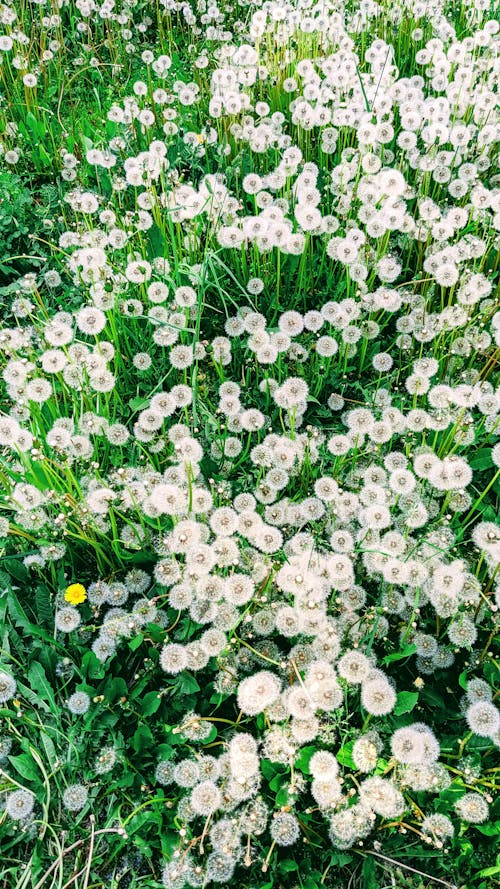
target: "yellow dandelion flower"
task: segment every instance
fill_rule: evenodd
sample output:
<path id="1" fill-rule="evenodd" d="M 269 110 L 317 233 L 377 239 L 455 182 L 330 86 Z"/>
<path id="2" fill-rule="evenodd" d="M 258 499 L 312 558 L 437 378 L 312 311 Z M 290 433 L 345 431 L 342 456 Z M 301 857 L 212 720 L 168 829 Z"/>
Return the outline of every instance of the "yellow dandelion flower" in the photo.
<path id="1" fill-rule="evenodd" d="M 66 590 L 64 598 L 68 602 L 73 605 L 77 605 L 83 603 L 87 598 L 87 593 L 85 587 L 79 583 L 75 583 L 68 586 Z"/>

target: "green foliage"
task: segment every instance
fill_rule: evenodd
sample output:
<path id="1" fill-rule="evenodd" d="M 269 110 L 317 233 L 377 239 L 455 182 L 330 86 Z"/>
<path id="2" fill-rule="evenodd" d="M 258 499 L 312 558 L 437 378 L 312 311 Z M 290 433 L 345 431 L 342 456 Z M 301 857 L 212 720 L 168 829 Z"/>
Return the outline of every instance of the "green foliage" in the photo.
<path id="1" fill-rule="evenodd" d="M 21 177 L 7 170 L 0 172 L 0 240 L 2 244 L 2 261 L 0 265 L 0 274 L 5 275 L 12 274 L 12 268 L 5 261 L 9 255 L 23 249 L 26 242 L 26 237 L 32 230 L 32 206 L 33 200 L 29 189 L 24 183 Z"/>

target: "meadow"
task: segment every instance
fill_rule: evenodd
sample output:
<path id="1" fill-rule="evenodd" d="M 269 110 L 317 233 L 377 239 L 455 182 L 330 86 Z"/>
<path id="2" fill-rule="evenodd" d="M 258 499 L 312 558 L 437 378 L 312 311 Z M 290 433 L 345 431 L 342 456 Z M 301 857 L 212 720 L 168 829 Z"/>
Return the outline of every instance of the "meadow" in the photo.
<path id="1" fill-rule="evenodd" d="M 500 324 L 499 19 L 493 0 L 1 0 L 0 10 L 0 889 L 194 889 L 222 885 L 252 889 L 491 889 L 500 886 L 498 611 L 500 603 Z"/>

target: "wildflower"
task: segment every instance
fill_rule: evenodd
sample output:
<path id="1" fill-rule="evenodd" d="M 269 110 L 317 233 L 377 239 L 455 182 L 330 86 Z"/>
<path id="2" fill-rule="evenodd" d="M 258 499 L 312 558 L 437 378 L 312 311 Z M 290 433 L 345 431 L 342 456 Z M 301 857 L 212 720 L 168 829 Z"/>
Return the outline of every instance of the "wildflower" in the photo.
<path id="1" fill-rule="evenodd" d="M 340 676 L 350 683 L 362 683 L 368 677 L 371 667 L 369 660 L 362 652 L 355 650 L 351 650 L 342 655 L 338 662 L 337 667 Z"/>
<path id="2" fill-rule="evenodd" d="M 297 840 L 300 834 L 299 822 L 294 814 L 281 811 L 275 816 L 271 823 L 270 830 L 272 839 L 280 846 L 286 846 L 293 845 Z"/>
<path id="3" fill-rule="evenodd" d="M 23 789 L 13 791 L 7 795 L 5 802 L 5 808 L 8 814 L 13 820 L 20 821 L 29 817 L 33 810 L 35 802 L 35 798 L 33 794 Z"/>
<path id="4" fill-rule="evenodd" d="M 481 679 L 471 679 L 468 683 L 466 696 L 468 701 L 472 704 L 481 701 L 491 702 L 493 697 L 493 692 L 489 684 L 485 681 Z"/>
<path id="5" fill-rule="evenodd" d="M 87 712 L 90 706 L 90 697 L 87 693 L 79 691 L 71 695 L 67 702 L 67 706 L 71 713 L 77 715 L 81 715 Z"/>
<path id="6" fill-rule="evenodd" d="M 15 694 L 17 685 L 15 679 L 8 674 L 2 671 L 0 674 L 0 705 L 11 699 Z"/>
<path id="7" fill-rule="evenodd" d="M 187 655 L 185 647 L 176 643 L 172 643 L 164 646 L 160 656 L 160 663 L 163 670 L 169 674 L 176 674 L 187 668 Z"/>
<path id="8" fill-rule="evenodd" d="M 455 804 L 455 809 L 459 816 L 464 820 L 473 823 L 482 823 L 488 818 L 489 812 L 489 808 L 485 799 L 478 793 L 474 792 L 470 792 L 461 797 Z"/>
<path id="9" fill-rule="evenodd" d="M 205 780 L 194 787 L 191 793 L 190 800 L 192 806 L 195 813 L 199 815 L 208 816 L 221 807 L 222 801 L 222 796 L 221 792 L 214 782 L 210 780 Z"/>
<path id="10" fill-rule="evenodd" d="M 94 765 L 94 770 L 96 774 L 105 774 L 112 770 L 116 762 L 117 758 L 116 750 L 112 747 L 104 747 L 97 756 Z"/>
<path id="11" fill-rule="evenodd" d="M 12 746 L 12 739 L 5 736 L 0 736 L 0 762 L 5 762 L 11 750 Z"/>
<path id="12" fill-rule="evenodd" d="M 478 700 L 469 707 L 466 712 L 466 719 L 470 729 L 481 737 L 492 737 L 500 728 L 500 712 L 493 704 L 488 701 L 480 701 Z"/>
<path id="13" fill-rule="evenodd" d="M 195 786 L 199 780 L 199 768 L 198 764 L 195 760 L 185 759 L 176 764 L 173 771 L 173 776 L 175 783 L 182 787 L 190 788 Z"/>
<path id="14" fill-rule="evenodd" d="M 373 715 L 384 715 L 392 711 L 396 702 L 396 693 L 386 678 L 377 678 L 373 679 L 367 679 L 362 683 L 361 694 L 361 702 L 366 711 Z"/>
<path id="15" fill-rule="evenodd" d="M 422 832 L 426 835 L 432 837 L 438 847 L 442 844 L 442 840 L 450 838 L 454 835 L 454 828 L 452 822 L 447 816 L 437 813 L 425 817 L 421 825 Z"/>
<path id="16" fill-rule="evenodd" d="M 460 618 L 451 623 L 448 628 L 448 637 L 452 643 L 460 647 L 468 647 L 474 644 L 477 637 L 477 629 L 472 619 L 465 615 L 461 615 Z"/>
<path id="17" fill-rule="evenodd" d="M 393 756 L 401 762 L 406 764 L 422 762 L 425 754 L 425 750 L 424 739 L 421 732 L 415 731 L 411 726 L 398 729 L 393 733 L 391 740 L 391 749 Z"/>
<path id="18" fill-rule="evenodd" d="M 314 777 L 325 779 L 337 777 L 338 772 L 338 765 L 337 761 L 333 755 L 327 751 L 319 750 L 312 755 L 309 764 L 309 770 Z"/>
<path id="19" fill-rule="evenodd" d="M 162 785 L 166 785 L 170 784 L 173 780 L 173 764 L 168 760 L 162 760 L 157 764 L 155 772 L 155 778 L 158 783 Z"/>
<path id="20" fill-rule="evenodd" d="M 76 324 L 83 333 L 97 335 L 104 329 L 106 322 L 106 315 L 99 309 L 93 306 L 89 306 L 81 309 L 76 316 Z"/>
<path id="21" fill-rule="evenodd" d="M 278 677 L 274 674 L 268 671 L 260 671 L 240 682 L 238 690 L 238 705 L 243 712 L 248 715 L 256 715 L 262 712 L 274 702 L 277 700 L 281 689 L 281 683 Z"/>
<path id="22" fill-rule="evenodd" d="M 83 603 L 87 598 L 87 592 L 85 588 L 81 583 L 75 583 L 68 586 L 65 592 L 64 597 L 66 601 L 72 605 L 77 605 Z"/>
<path id="23" fill-rule="evenodd" d="M 377 814 L 383 817 L 396 818 L 400 816 L 404 811 L 406 807 L 403 796 L 399 790 L 388 780 L 376 776 L 374 777 L 365 779 L 360 786 L 360 798 L 362 802 L 368 804 L 373 810 Z"/>
<path id="24" fill-rule="evenodd" d="M 55 616 L 55 626 L 59 631 L 69 633 L 76 629 L 81 624 L 81 618 L 75 607 L 67 607 L 59 609 Z"/>
<path id="25" fill-rule="evenodd" d="M 236 859 L 231 856 L 218 851 L 212 851 L 207 858 L 206 867 L 206 877 L 208 881 L 211 880 L 217 883 L 228 883 L 233 876 L 236 863 Z"/>
<path id="26" fill-rule="evenodd" d="M 72 784 L 67 787 L 63 793 L 62 800 L 63 804 L 68 811 L 73 812 L 77 812 L 84 808 L 88 799 L 88 790 L 81 784 Z"/>
<path id="27" fill-rule="evenodd" d="M 376 768 L 382 745 L 378 736 L 375 732 L 371 732 L 365 735 L 362 735 L 355 740 L 352 753 L 354 763 L 359 770 L 363 772 L 369 772 Z"/>

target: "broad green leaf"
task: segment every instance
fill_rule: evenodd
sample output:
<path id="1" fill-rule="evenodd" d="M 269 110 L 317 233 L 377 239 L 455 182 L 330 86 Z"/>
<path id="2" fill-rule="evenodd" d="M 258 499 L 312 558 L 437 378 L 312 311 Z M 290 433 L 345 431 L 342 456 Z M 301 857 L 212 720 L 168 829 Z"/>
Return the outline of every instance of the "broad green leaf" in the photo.
<path id="1" fill-rule="evenodd" d="M 472 469 L 480 471 L 493 467 L 493 462 L 490 448 L 482 448 L 477 451 L 468 461 Z"/>
<path id="2" fill-rule="evenodd" d="M 176 685 L 178 691 L 181 694 L 189 695 L 200 691 L 200 687 L 194 676 L 185 671 L 184 670 L 179 676 Z"/>
<path id="3" fill-rule="evenodd" d="M 54 691 L 48 680 L 44 670 L 40 664 L 35 662 L 31 666 L 28 672 L 28 677 L 32 690 L 38 694 L 40 698 L 48 702 L 53 713 L 58 710 L 55 700 Z"/>
<path id="4" fill-rule="evenodd" d="M 376 874 L 376 867 L 374 859 L 371 857 L 366 857 L 363 862 L 362 869 L 363 885 L 363 889 L 379 889 L 379 885 Z"/>
<path id="5" fill-rule="evenodd" d="M 44 584 L 40 584 L 36 586 L 35 595 L 35 604 L 37 616 L 39 621 L 47 626 L 47 627 L 52 628 L 54 623 L 54 616 L 49 588 Z"/>
<path id="6" fill-rule="evenodd" d="M 475 876 L 485 877 L 488 876 L 495 876 L 500 873 L 500 864 L 488 867 L 475 874 Z"/>
<path id="7" fill-rule="evenodd" d="M 9 761 L 19 775 L 25 780 L 30 781 L 40 782 L 40 772 L 32 757 L 26 753 L 8 757 Z"/>
<path id="8" fill-rule="evenodd" d="M 297 862 L 291 859 L 286 859 L 279 862 L 279 870 L 287 873 L 297 871 L 298 867 Z"/>
<path id="9" fill-rule="evenodd" d="M 300 771 L 304 773 L 309 774 L 309 764 L 311 759 L 313 755 L 317 749 L 315 746 L 310 745 L 302 748 L 295 762 L 295 767 Z"/>
<path id="10" fill-rule="evenodd" d="M 149 727 L 145 725 L 141 725 L 135 732 L 133 738 L 133 748 L 137 754 L 138 753 L 147 750 L 151 750 L 153 747 L 153 736 Z"/>
<path id="11" fill-rule="evenodd" d="M 51 709 L 48 703 L 29 687 L 18 681 L 17 684 L 18 696 L 28 701 L 33 707 L 38 708 L 46 712 L 50 712 Z"/>
<path id="12" fill-rule="evenodd" d="M 144 640 L 143 634 L 139 633 L 128 642 L 128 646 L 131 651 L 137 650 L 141 645 Z"/>
<path id="13" fill-rule="evenodd" d="M 340 764 L 348 767 L 349 768 L 356 769 L 356 766 L 352 757 L 352 752 L 354 744 L 354 741 L 350 741 L 341 747 L 339 751 L 335 754 L 336 758 Z"/>
<path id="14" fill-rule="evenodd" d="M 412 644 L 406 646 L 400 651 L 387 655 L 382 659 L 381 663 L 385 665 L 404 659 L 416 653 L 416 646 Z"/>
<path id="15" fill-rule="evenodd" d="M 150 691 L 144 696 L 140 702 L 140 710 L 142 714 L 148 716 L 154 714 L 158 710 L 161 705 L 161 698 L 158 692 L 154 691 Z"/>
<path id="16" fill-rule="evenodd" d="M 411 712 L 417 704 L 419 697 L 419 692 L 410 692 L 404 691 L 398 693 L 396 703 L 393 711 L 394 715 L 399 715 Z"/>
<path id="17" fill-rule="evenodd" d="M 477 830 L 484 835 L 491 836 L 500 837 L 500 821 L 493 821 L 482 824 L 477 824 Z"/>

